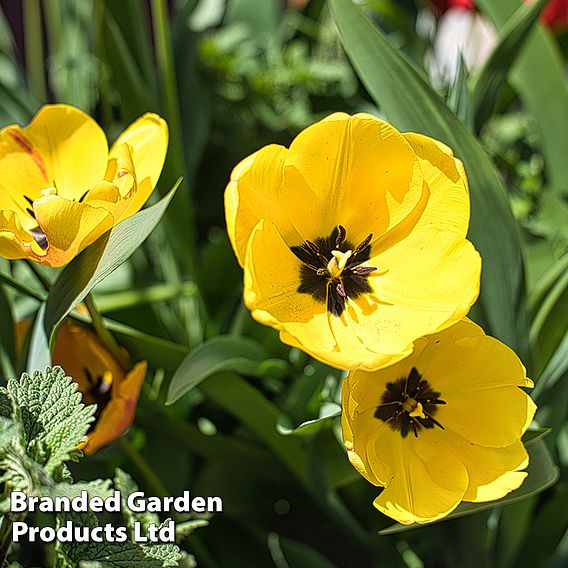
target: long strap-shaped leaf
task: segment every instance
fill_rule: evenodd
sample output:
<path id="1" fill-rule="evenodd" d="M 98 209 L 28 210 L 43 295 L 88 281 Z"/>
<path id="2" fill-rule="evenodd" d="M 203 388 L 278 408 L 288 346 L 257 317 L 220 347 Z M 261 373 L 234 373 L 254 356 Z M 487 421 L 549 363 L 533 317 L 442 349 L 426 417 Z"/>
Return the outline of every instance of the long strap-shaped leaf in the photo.
<path id="1" fill-rule="evenodd" d="M 483 258 L 482 284 L 480 302 L 490 332 L 515 348 L 528 363 L 528 326 L 526 311 L 524 272 L 518 230 L 507 200 L 506 194 L 498 173 L 481 145 L 449 109 L 427 82 L 419 69 L 402 54 L 393 48 L 382 32 L 375 28 L 351 0 L 329 0 L 345 48 L 362 82 L 390 121 L 403 131 L 414 131 L 434 137 L 449 145 L 464 163 L 468 176 L 472 199 L 472 214 L 470 236 Z"/>
<path id="2" fill-rule="evenodd" d="M 500 31 L 501 38 L 499 43 L 493 51 L 476 78 L 472 90 L 472 102 L 475 128 L 479 131 L 492 114 L 499 91 L 508 78 L 511 67 L 526 47 L 527 35 L 536 23 L 547 0 L 538 0 L 533 4 L 525 4 L 520 7 L 505 24 Z"/>
<path id="3" fill-rule="evenodd" d="M 568 146 L 568 130 L 565 126 L 568 122 L 568 87 L 560 50 L 548 32 L 541 28 L 530 35 L 516 65 L 511 71 L 511 81 L 523 101 L 537 121 L 541 132 L 541 143 L 546 168 L 551 184 L 557 192 L 568 194 L 568 161 L 565 156 Z M 515 10 L 522 5 L 522 0 L 477 0 L 477 3 L 499 29 L 505 27 Z"/>

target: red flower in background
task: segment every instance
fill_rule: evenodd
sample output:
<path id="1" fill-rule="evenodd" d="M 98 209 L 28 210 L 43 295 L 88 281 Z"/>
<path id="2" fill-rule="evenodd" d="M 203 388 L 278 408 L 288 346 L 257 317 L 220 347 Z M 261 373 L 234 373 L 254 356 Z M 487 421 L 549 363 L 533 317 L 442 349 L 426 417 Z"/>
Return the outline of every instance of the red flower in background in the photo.
<path id="1" fill-rule="evenodd" d="M 568 0 L 551 0 L 551 1 L 544 10 L 541 17 L 543 23 L 557 31 L 565 29 L 568 25 Z"/>
<path id="2" fill-rule="evenodd" d="M 541 18 L 542 23 L 557 31 L 565 29 L 568 25 L 568 0 L 551 0 L 543 11 Z M 432 5 L 438 13 L 442 14 L 451 9 L 458 9 L 471 11 L 475 10 L 475 4 L 474 0 L 430 0 Z M 533 0 L 524 0 L 528 2 Z"/>
<path id="3" fill-rule="evenodd" d="M 475 5 L 473 0 L 431 0 L 431 3 L 438 12 L 442 14 L 450 9 L 461 9 L 471 11 L 475 10 Z"/>

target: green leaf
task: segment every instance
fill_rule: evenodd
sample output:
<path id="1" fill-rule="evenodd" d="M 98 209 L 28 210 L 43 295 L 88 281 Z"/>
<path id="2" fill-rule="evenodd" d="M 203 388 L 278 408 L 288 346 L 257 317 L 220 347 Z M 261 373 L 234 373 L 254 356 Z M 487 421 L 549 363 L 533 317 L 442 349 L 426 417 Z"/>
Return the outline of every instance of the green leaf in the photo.
<path id="1" fill-rule="evenodd" d="M 476 78 L 472 91 L 472 102 L 475 128 L 478 132 L 492 114 L 497 96 L 501 88 L 505 84 L 512 66 L 521 52 L 530 36 L 529 32 L 538 21 L 539 16 L 547 0 L 539 0 L 533 3 L 521 5 L 502 27 L 500 31 L 501 38 L 499 43 L 493 51 Z"/>
<path id="2" fill-rule="evenodd" d="M 47 301 L 44 322 L 45 332 L 52 346 L 54 339 L 54 331 L 67 314 L 82 301 L 89 292 L 131 256 L 134 252 L 146 239 L 154 229 L 164 214 L 181 180 L 178 180 L 173 189 L 158 203 L 124 220 L 96 241 L 65 267 L 52 288 Z"/>
<path id="3" fill-rule="evenodd" d="M 37 370 L 47 368 L 51 363 L 51 352 L 49 346 L 48 339 L 45 331 L 44 324 L 45 304 L 41 304 L 34 317 L 28 344 L 27 349 L 26 364 L 25 368 L 30 374 Z"/>
<path id="4" fill-rule="evenodd" d="M 468 74 L 465 62 L 460 52 L 456 75 L 453 83 L 450 88 L 447 99 L 448 106 L 463 123 L 470 126 L 471 109 L 470 96 L 468 88 Z"/>
<path id="5" fill-rule="evenodd" d="M 115 488 L 120 491 L 121 499 L 121 511 L 126 521 L 126 525 L 131 535 L 136 522 L 140 522 L 145 534 L 150 524 L 160 525 L 160 520 L 157 514 L 150 512 L 134 513 L 128 506 L 128 496 L 133 493 L 139 491 L 139 488 L 130 475 L 119 468 L 115 470 L 114 484 Z"/>
<path id="6" fill-rule="evenodd" d="M 291 436 L 282 436 L 276 431 L 276 426 L 280 413 L 279 409 L 263 396 L 263 394 L 236 375 L 231 373 L 219 373 L 200 384 L 200 389 L 207 398 L 241 421 L 245 425 L 249 427 L 288 467 L 302 482 L 308 483 L 308 463 L 307 456 L 299 439 Z"/>
<path id="7" fill-rule="evenodd" d="M 109 318 L 103 318 L 103 323 L 116 337 L 121 345 L 127 349 L 133 356 L 142 359 L 148 359 L 152 361 L 154 365 L 162 367 L 169 372 L 173 373 L 181 362 L 188 352 L 188 347 L 184 345 L 159 337 L 144 333 L 135 328 L 126 325 Z M 73 319 L 88 324 L 91 322 L 89 316 L 75 311 L 72 315 Z"/>
<path id="8" fill-rule="evenodd" d="M 156 77 L 155 71 L 151 81 L 145 77 L 138 63 L 144 63 L 149 55 L 139 56 L 148 51 L 148 44 L 136 55 L 132 50 L 149 36 L 144 34 L 144 30 L 147 26 L 147 20 L 141 17 L 140 10 L 130 9 L 126 15 L 127 4 L 133 5 L 129 2 L 97 3 L 95 14 L 101 29 L 96 42 L 97 50 L 96 54 L 99 60 L 104 63 L 106 73 L 101 73 L 100 89 L 109 106 L 116 97 L 117 92 L 122 100 L 121 109 L 126 122 L 132 120 L 150 110 L 158 111 L 157 96 L 155 87 Z M 120 26 L 113 11 L 122 12 L 117 15 L 126 21 L 129 25 Z M 136 30 L 129 39 L 124 36 L 130 30 Z M 139 27 L 133 27 L 133 19 L 138 21 Z"/>
<path id="9" fill-rule="evenodd" d="M 566 193 L 568 189 L 568 160 L 566 160 L 566 148 L 568 148 L 568 129 L 558 126 L 568 123 L 568 91 L 564 65 L 564 58 L 555 39 L 542 26 L 538 26 L 527 42 L 520 57 L 510 74 L 511 83 L 518 92 L 522 100 L 538 123 L 541 134 L 540 143 L 544 155 L 547 174 L 555 191 L 559 193 Z M 521 0 L 477 0 L 476 4 L 492 21 L 498 29 L 503 29 L 515 11 L 522 4 Z"/>
<path id="10" fill-rule="evenodd" d="M 556 283 L 551 289 L 542 302 L 538 311 L 535 316 L 531 326 L 531 341 L 535 355 L 536 370 L 542 369 L 550 363 L 551 359 L 559 347 L 568 329 L 568 270 L 558 278 Z"/>
<path id="11" fill-rule="evenodd" d="M 334 403 L 328 403 L 323 405 L 320 411 L 320 417 L 316 419 L 306 421 L 296 427 L 290 427 L 288 418 L 281 416 L 278 421 L 277 428 L 278 432 L 283 435 L 301 436 L 312 436 L 320 432 L 323 428 L 327 428 L 331 426 L 336 418 L 341 415 L 341 407 Z"/>
<path id="12" fill-rule="evenodd" d="M 46 474 L 51 475 L 65 461 L 75 454 L 77 445 L 81 442 L 94 418 L 96 407 L 92 405 L 87 407 L 81 403 L 82 395 L 78 391 L 78 386 L 60 367 L 47 368 L 43 372 L 37 371 L 31 376 L 25 372 L 19 379 L 9 379 L 6 389 L 13 403 L 15 418 L 21 420 L 26 453 L 44 467 Z"/>
<path id="13" fill-rule="evenodd" d="M 6 449 L 10 444 L 12 442 L 13 438 L 19 436 L 20 430 L 18 424 L 13 420 L 0 415 L 0 455 L 4 455 Z"/>
<path id="14" fill-rule="evenodd" d="M 351 0 L 329 0 L 344 46 L 362 82 L 390 121 L 403 131 L 414 131 L 431 136 L 448 144 L 463 162 L 468 176 L 472 202 L 472 215 L 469 236 L 483 257 L 483 265 L 480 303 L 491 333 L 516 349 L 525 361 L 529 357 L 523 263 L 518 232 L 499 174 L 481 145 L 448 108 L 425 80 L 422 72 L 398 50 L 394 49 L 382 33 L 373 27 L 360 10 Z"/>
<path id="15" fill-rule="evenodd" d="M 437 522 L 443 522 L 451 519 L 473 514 L 499 506 L 517 502 L 531 497 L 551 487 L 559 478 L 559 471 L 543 439 L 546 434 L 542 434 L 529 440 L 525 445 L 528 452 L 530 461 L 527 469 L 528 475 L 521 487 L 498 500 L 484 503 L 462 502 L 452 513 Z M 404 525 L 397 523 L 379 532 L 382 535 L 389 535 L 420 527 L 422 525 Z"/>
<path id="16" fill-rule="evenodd" d="M 555 386 L 558 382 L 568 371 L 568 331 L 567 331 L 547 365 L 540 376 L 533 392 L 533 397 L 537 400 L 545 392 Z"/>
<path id="17" fill-rule="evenodd" d="M 80 496 L 82 491 L 87 491 L 90 498 L 96 496 L 105 499 L 112 496 L 113 492 L 111 480 L 105 479 L 97 479 L 92 481 L 86 482 L 71 483 L 65 482 L 47 485 L 41 488 L 40 491 L 42 496 L 47 496 L 51 498 L 64 497 L 71 499 Z"/>
<path id="18" fill-rule="evenodd" d="M 285 372 L 288 367 L 287 362 L 277 359 L 268 359 L 266 351 L 255 341 L 248 338 L 233 336 L 217 336 L 207 341 L 192 351 L 183 361 L 172 378 L 166 404 L 172 404 L 207 378 L 222 371 L 232 371 L 245 375 L 261 377 L 275 370 L 279 373 Z"/>
<path id="19" fill-rule="evenodd" d="M 112 542 L 104 540 L 101 544 L 93 541 L 85 542 L 57 542 L 56 547 L 56 552 L 63 565 L 69 568 L 130 568 L 134 565 L 138 568 L 159 568 L 176 567 L 181 556 L 179 549 L 175 544 L 154 544 L 142 546 L 132 542 Z M 75 525 L 92 528 L 100 526 L 100 522 L 94 513 L 63 513 L 58 516 L 60 524 L 69 521 Z"/>

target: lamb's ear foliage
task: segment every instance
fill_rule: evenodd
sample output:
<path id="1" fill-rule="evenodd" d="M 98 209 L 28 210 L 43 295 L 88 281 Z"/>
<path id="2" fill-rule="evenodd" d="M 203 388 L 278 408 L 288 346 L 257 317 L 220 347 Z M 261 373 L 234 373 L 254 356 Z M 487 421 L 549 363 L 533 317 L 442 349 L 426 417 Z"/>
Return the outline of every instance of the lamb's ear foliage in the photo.
<path id="1" fill-rule="evenodd" d="M 10 508 L 10 492 L 22 491 L 29 495 L 55 497 L 59 496 L 76 497 L 85 489 L 90 496 L 109 497 L 114 489 L 111 480 L 102 480 L 74 483 L 65 463 L 70 460 L 77 461 L 83 454 L 76 447 L 85 437 L 94 418 L 96 405 L 85 406 L 76 383 L 59 367 L 48 367 L 43 371 L 35 371 L 32 375 L 25 373 L 18 379 L 10 379 L 6 387 L 0 388 L 0 481 L 3 485 L 0 507 L 3 516 L 0 526 L 0 563 L 6 560 L 10 546 L 12 522 L 25 519 L 25 513 L 11 513 Z M 133 562 L 144 568 L 178 567 L 182 555 L 175 544 L 153 544 L 144 546 L 128 541 L 109 543 L 85 542 L 56 543 L 54 547 L 58 568 L 99 567 L 130 567 Z M 74 526 L 95 528 L 106 522 L 93 513 L 56 513 L 53 519 L 53 527 L 60 527 L 70 520 Z M 126 491 L 137 485 L 123 472 L 116 480 L 116 489 Z M 126 514 L 126 524 L 130 520 Z"/>

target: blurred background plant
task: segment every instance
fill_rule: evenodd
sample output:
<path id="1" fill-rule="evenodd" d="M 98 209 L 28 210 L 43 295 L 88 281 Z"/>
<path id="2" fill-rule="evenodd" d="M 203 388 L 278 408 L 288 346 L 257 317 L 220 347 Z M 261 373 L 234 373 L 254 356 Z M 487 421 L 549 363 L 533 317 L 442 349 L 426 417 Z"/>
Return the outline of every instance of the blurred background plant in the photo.
<path id="1" fill-rule="evenodd" d="M 180 175 L 184 178 L 161 223 L 144 243 L 92 291 L 104 324 L 135 359 L 148 359 L 149 369 L 134 424 L 127 435 L 71 468 L 75 479 L 111 478 L 116 466 L 130 472 L 148 493 L 176 495 L 189 488 L 196 495 L 222 495 L 226 510 L 180 543 L 203 566 L 341 567 L 346 566 L 562 566 L 568 563 L 568 163 L 568 86 L 565 69 L 567 33 L 538 23 L 544 0 L 526 6 L 518 0 L 478 0 L 476 11 L 494 31 L 495 45 L 484 62 L 470 68 L 459 59 L 453 76 L 432 86 L 427 78 L 440 15 L 426 0 L 289 0 L 93 0 L 0 0 L 0 125 L 27 123 L 43 102 L 74 104 L 97 118 L 111 140 L 144 111 L 154 111 L 168 119 L 171 137 L 167 162 L 152 202 L 166 194 Z M 538 424 L 554 428 L 548 437 L 532 433 L 530 480 L 502 506 L 464 506 L 453 519 L 407 532 L 381 515 L 371 506 L 376 491 L 352 469 L 342 448 L 338 417 L 341 374 L 280 343 L 276 332 L 255 324 L 242 304 L 242 276 L 225 233 L 222 195 L 232 168 L 240 159 L 267 143 L 288 144 L 299 129 L 338 109 L 347 112 L 368 111 L 387 118 L 399 128 L 423 132 L 448 143 L 466 164 L 474 208 L 470 236 L 484 257 L 483 293 L 472 315 L 486 330 L 516 349 L 537 385 L 533 393 L 539 404 Z M 14 322 L 34 316 L 45 301 L 66 300 L 56 271 L 0 259 L 0 369 L 4 380 L 34 365 L 48 341 L 39 325 L 22 357 L 15 356 Z M 14 550 L 23 565 L 40 565 L 50 554 L 39 545 Z M 77 275 L 77 262 L 71 263 L 69 275 Z"/>

